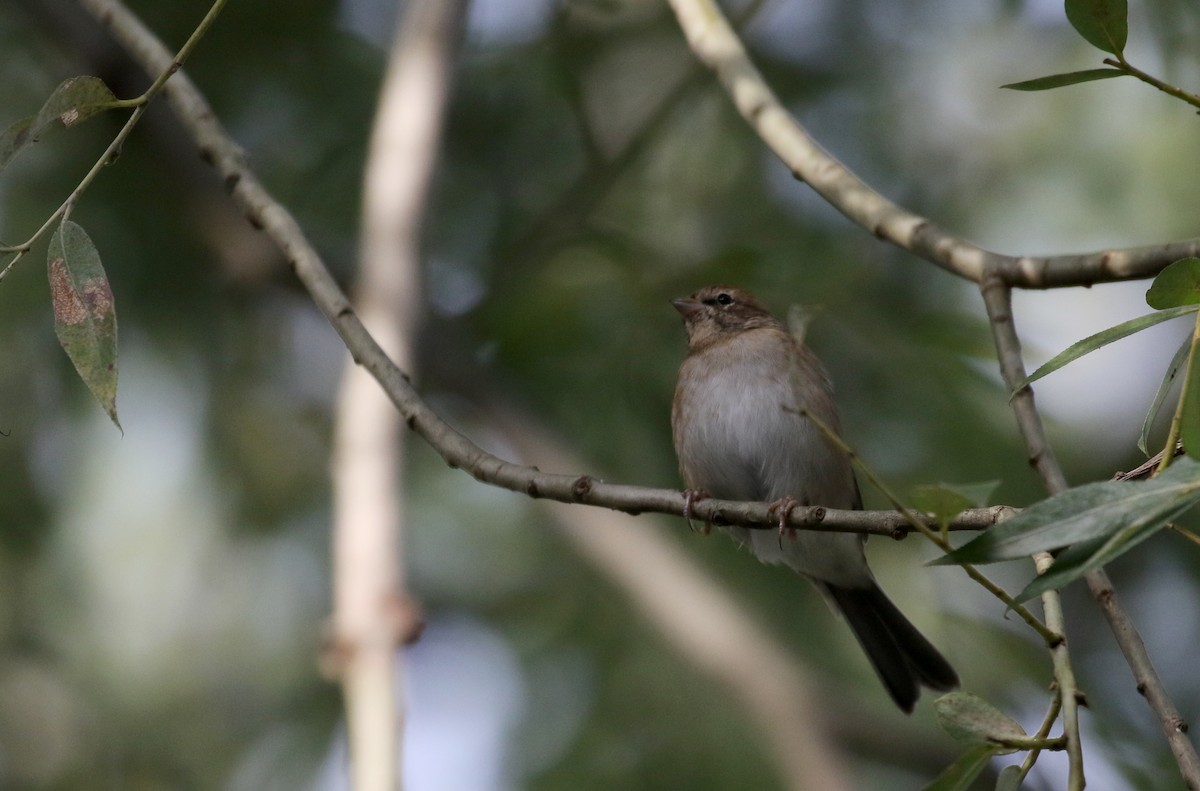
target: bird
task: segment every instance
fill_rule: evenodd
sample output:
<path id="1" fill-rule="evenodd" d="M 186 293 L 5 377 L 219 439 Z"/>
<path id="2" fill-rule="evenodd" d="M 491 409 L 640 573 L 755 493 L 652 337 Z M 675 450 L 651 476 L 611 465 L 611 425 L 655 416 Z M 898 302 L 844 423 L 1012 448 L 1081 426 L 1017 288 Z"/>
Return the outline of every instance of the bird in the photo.
<path id="1" fill-rule="evenodd" d="M 895 704 L 906 713 L 912 713 L 923 687 L 945 692 L 960 685 L 954 668 L 889 599 L 876 582 L 866 560 L 863 534 L 783 529 L 788 510 L 797 505 L 861 510 L 861 495 L 849 456 L 829 441 L 807 414 L 838 432 L 839 421 L 830 380 L 819 358 L 783 326 L 754 295 L 738 287 L 708 286 L 685 298 L 671 300 L 685 324 L 689 350 L 680 368 L 671 411 L 673 443 L 685 486 L 685 503 L 699 497 L 772 503 L 780 512 L 780 531 L 731 526 L 723 528 L 741 545 L 748 545 L 762 563 L 786 565 L 811 580 L 842 615 Z"/>

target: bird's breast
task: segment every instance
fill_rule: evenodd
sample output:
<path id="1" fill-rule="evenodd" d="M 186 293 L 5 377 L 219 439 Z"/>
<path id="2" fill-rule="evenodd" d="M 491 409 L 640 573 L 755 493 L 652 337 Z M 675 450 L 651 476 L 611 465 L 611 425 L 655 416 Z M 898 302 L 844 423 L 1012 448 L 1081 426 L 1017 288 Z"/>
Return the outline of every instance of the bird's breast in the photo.
<path id="1" fill-rule="evenodd" d="M 687 486 L 727 499 L 768 500 L 791 497 L 805 503 L 849 508 L 855 500 L 853 479 L 848 460 L 828 446 L 813 424 L 798 412 L 804 406 L 825 415 L 833 406 L 812 403 L 830 397 L 823 387 L 823 374 L 815 368 L 810 378 L 795 369 L 799 361 L 784 344 L 743 348 L 727 343 L 688 357 L 681 370 L 673 411 L 673 425 L 676 450 Z"/>

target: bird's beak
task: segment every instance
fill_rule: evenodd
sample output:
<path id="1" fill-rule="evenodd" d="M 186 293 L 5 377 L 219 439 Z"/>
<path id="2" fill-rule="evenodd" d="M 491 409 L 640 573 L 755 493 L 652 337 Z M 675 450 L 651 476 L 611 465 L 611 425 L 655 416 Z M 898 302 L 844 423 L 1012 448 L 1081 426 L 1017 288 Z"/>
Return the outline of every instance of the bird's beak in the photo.
<path id="1" fill-rule="evenodd" d="M 693 315 L 701 309 L 702 304 L 694 299 L 690 298 L 679 298 L 671 301 L 671 303 L 680 314 L 686 319 Z"/>

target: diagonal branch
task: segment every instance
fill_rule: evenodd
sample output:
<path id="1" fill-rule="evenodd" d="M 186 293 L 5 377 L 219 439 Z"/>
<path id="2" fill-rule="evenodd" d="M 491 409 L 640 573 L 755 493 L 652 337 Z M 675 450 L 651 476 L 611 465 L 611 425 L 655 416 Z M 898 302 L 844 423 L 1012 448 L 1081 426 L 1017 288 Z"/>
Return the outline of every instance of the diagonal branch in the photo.
<path id="1" fill-rule="evenodd" d="M 887 200 L 826 151 L 806 131 L 785 108 L 749 58 L 742 43 L 714 0 L 669 0 L 695 54 L 713 70 L 724 85 L 738 111 L 797 178 L 803 180 L 840 212 L 874 235 L 966 279 L 981 283 L 986 275 L 1014 287 L 1041 289 L 1150 277 L 1175 260 L 1200 253 L 1200 237 L 1168 244 L 1080 254 L 1049 256 L 1012 256 L 988 251 L 950 233 L 929 220 Z"/>

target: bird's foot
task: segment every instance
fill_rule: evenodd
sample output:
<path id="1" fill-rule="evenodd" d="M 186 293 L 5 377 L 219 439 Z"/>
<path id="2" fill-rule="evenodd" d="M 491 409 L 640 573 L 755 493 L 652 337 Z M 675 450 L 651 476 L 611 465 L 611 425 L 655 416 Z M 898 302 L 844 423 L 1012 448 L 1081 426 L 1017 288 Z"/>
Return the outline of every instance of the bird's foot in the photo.
<path id="1" fill-rule="evenodd" d="M 796 529 L 787 526 L 787 520 L 792 510 L 802 503 L 791 497 L 785 497 L 772 503 L 768 510 L 768 515 L 777 515 L 778 521 L 778 537 L 780 549 L 782 549 L 785 536 L 790 540 L 794 540 L 796 536 Z"/>
<path id="2" fill-rule="evenodd" d="M 695 503 L 708 498 L 709 496 L 707 492 L 697 489 L 683 489 L 684 506 L 682 514 L 690 529 L 694 532 L 696 532 L 703 536 L 708 536 L 711 532 L 711 525 L 708 520 L 705 520 L 699 529 L 692 523 L 692 509 Z"/>

